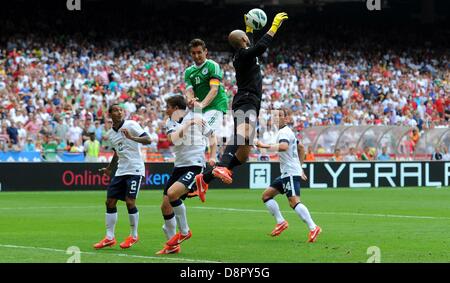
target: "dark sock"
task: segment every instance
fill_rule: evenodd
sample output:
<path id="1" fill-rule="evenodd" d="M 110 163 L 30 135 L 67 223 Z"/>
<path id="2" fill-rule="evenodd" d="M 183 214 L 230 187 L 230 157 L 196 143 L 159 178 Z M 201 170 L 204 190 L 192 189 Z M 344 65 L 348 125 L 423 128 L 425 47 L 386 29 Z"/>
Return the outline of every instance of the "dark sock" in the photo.
<path id="1" fill-rule="evenodd" d="M 214 178 L 214 177 L 212 173 L 212 169 L 205 171 L 205 173 L 203 173 L 203 179 L 208 185 Z"/>
<path id="2" fill-rule="evenodd" d="M 242 164 L 236 156 L 234 155 L 232 159 L 227 167 L 230 171 L 231 170 L 235 167 L 241 165 L 242 165 Z"/>

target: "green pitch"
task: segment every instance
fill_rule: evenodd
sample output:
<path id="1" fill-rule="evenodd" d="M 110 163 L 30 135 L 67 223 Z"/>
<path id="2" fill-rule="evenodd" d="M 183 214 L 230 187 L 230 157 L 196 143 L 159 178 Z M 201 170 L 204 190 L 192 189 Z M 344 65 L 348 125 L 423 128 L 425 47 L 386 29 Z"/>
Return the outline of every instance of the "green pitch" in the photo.
<path id="1" fill-rule="evenodd" d="M 276 223 L 259 198 L 263 190 L 209 190 L 206 203 L 201 203 L 198 198 L 186 200 L 189 223 L 194 236 L 182 244 L 181 254 L 155 257 L 154 253 L 162 247 L 165 240 L 161 227 L 163 223 L 160 210 L 161 191 L 141 191 L 138 200 L 140 215 L 139 229 L 141 241 L 128 250 L 122 250 L 117 246 L 96 251 L 91 246 L 105 235 L 104 212 L 105 192 L 36 192 L 30 193 L 0 192 L 0 262 L 51 262 L 64 263 L 73 255 L 65 251 L 74 245 L 80 249 L 80 262 L 86 262 L 256 262 L 366 262 L 374 254 L 369 247 L 379 247 L 381 262 L 450 262 L 450 189 L 444 188 L 392 189 L 302 189 L 303 202 L 309 209 L 313 218 L 324 230 L 315 244 L 307 243 L 307 227 L 289 207 L 284 196 L 276 197 L 281 209 L 291 226 L 278 237 L 273 238 L 268 235 Z M 124 203 L 118 203 L 119 218 L 115 233 L 119 243 L 129 234 L 128 216 Z"/>

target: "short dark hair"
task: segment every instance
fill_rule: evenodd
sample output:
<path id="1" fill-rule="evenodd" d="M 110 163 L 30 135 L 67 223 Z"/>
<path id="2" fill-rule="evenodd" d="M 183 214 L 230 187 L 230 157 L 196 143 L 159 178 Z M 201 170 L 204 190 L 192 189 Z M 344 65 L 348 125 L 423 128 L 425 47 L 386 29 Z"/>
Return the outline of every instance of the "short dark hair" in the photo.
<path id="1" fill-rule="evenodd" d="M 184 110 L 187 108 L 187 104 L 184 96 L 180 95 L 173 95 L 175 96 L 170 96 L 170 97 L 166 99 L 166 103 L 172 107 L 174 108 L 177 107 L 180 109 Z"/>
<path id="2" fill-rule="evenodd" d="M 189 52 L 193 47 L 202 46 L 203 49 L 206 49 L 206 45 L 204 41 L 198 38 L 196 38 L 191 40 L 188 46 L 188 47 Z"/>
<path id="3" fill-rule="evenodd" d="M 119 106 L 119 107 L 121 106 L 117 103 L 113 103 L 113 104 L 109 106 L 108 113 L 111 114 L 114 106 Z"/>

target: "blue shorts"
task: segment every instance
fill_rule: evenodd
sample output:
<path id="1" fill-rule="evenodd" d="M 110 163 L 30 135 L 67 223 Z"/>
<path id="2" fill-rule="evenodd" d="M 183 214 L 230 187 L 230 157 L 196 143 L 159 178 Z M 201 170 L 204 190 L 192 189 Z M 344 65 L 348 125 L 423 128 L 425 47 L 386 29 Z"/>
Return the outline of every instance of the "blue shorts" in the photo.
<path id="1" fill-rule="evenodd" d="M 107 198 L 118 199 L 124 201 L 126 197 L 133 199 L 136 199 L 140 188 L 143 176 L 139 175 L 126 175 L 122 176 L 116 176 L 112 179 L 110 184 L 107 188 Z"/>
<path id="2" fill-rule="evenodd" d="M 300 176 L 287 176 L 282 178 L 281 176 L 275 179 L 270 186 L 271 187 L 275 188 L 277 190 L 282 194 L 286 194 L 287 198 L 294 196 L 300 196 Z"/>

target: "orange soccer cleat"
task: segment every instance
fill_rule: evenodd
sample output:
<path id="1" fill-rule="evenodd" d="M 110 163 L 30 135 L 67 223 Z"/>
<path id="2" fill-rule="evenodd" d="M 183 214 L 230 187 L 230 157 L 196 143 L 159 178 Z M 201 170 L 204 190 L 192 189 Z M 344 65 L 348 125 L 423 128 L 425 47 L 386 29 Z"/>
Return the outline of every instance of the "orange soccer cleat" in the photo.
<path id="1" fill-rule="evenodd" d="M 190 239 L 192 235 L 191 231 L 189 231 L 188 234 L 184 235 L 181 234 L 181 232 L 179 232 L 172 237 L 171 239 L 166 242 L 166 246 L 167 245 L 171 247 L 172 247 L 176 246 L 180 244 L 184 241 Z"/>
<path id="2" fill-rule="evenodd" d="M 120 245 L 121 248 L 124 249 L 130 248 L 131 246 L 138 242 L 139 238 L 135 238 L 131 235 L 127 237 Z"/>
<path id="3" fill-rule="evenodd" d="M 199 196 L 198 191 L 199 190 L 194 190 L 196 191 L 190 192 L 187 194 L 187 198 L 191 198 Z"/>
<path id="4" fill-rule="evenodd" d="M 227 184 L 231 184 L 232 182 L 232 171 L 225 167 L 221 167 L 219 166 L 215 168 L 214 168 L 212 172 L 212 173 L 215 177 L 220 179 L 223 183 Z"/>
<path id="5" fill-rule="evenodd" d="M 180 245 L 172 246 L 165 245 L 163 249 L 155 253 L 156 255 L 173 254 L 179 253 L 181 249 Z"/>
<path id="6" fill-rule="evenodd" d="M 287 221 L 283 221 L 282 223 L 276 225 L 272 232 L 271 231 L 271 236 L 275 236 L 274 237 L 279 235 L 285 230 L 289 227 L 289 226 Z"/>
<path id="7" fill-rule="evenodd" d="M 308 242 L 315 242 L 319 234 L 321 233 L 322 229 L 320 227 L 316 225 L 315 229 L 309 232 L 308 238 Z"/>
<path id="8" fill-rule="evenodd" d="M 115 245 L 116 244 L 116 240 L 114 239 L 109 239 L 106 237 L 99 242 L 93 245 L 95 246 L 92 246 L 96 249 L 100 249 L 106 247 L 111 247 Z"/>
<path id="9" fill-rule="evenodd" d="M 205 182 L 203 178 L 203 174 L 199 174 L 195 176 L 195 181 L 197 189 L 196 191 L 199 197 L 202 202 L 205 202 L 205 195 L 209 187 L 209 185 Z"/>

